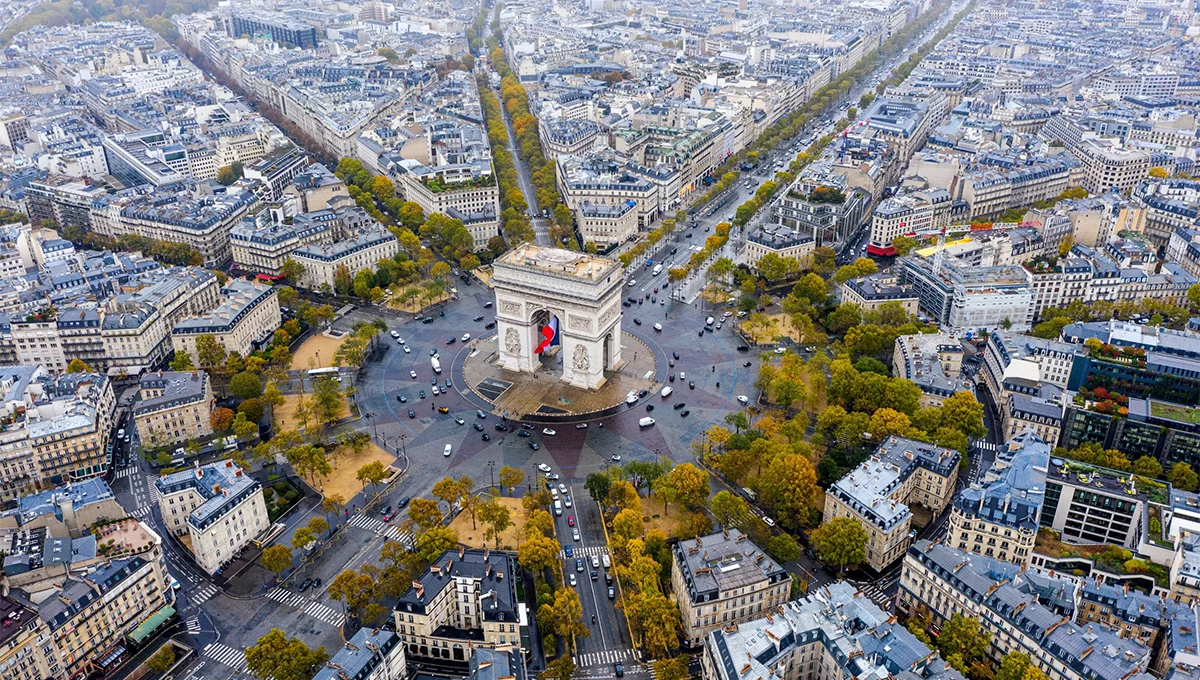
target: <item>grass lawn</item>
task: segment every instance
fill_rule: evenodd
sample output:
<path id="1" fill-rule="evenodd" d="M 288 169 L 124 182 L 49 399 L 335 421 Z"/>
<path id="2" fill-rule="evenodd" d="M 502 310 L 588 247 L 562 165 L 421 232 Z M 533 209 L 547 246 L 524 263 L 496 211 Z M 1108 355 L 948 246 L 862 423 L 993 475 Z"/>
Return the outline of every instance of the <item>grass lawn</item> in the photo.
<path id="1" fill-rule="evenodd" d="M 338 455 L 331 463 L 334 468 L 328 476 L 318 479 L 316 487 L 327 496 L 335 494 L 341 495 L 344 500 L 349 501 L 354 495 L 363 490 L 363 485 L 355 478 L 359 469 L 370 462 L 379 461 L 386 467 L 394 463 L 397 458 L 387 452 L 372 443 L 357 455 L 348 450 Z"/>
<path id="2" fill-rule="evenodd" d="M 292 370 L 306 370 L 332 366 L 335 353 L 342 343 L 343 338 L 332 338 L 320 333 L 309 338 L 297 349 L 293 355 L 291 366 Z"/>
<path id="3" fill-rule="evenodd" d="M 457 516 L 449 526 L 456 531 L 460 542 L 472 547 L 480 548 L 484 547 L 496 548 L 495 539 L 487 540 L 485 547 L 485 525 L 477 520 L 473 529 L 470 513 L 464 511 Z M 525 516 L 521 498 L 499 497 L 499 501 L 508 507 L 513 524 L 501 535 L 500 548 L 505 549 L 516 550 L 518 546 L 518 535 Z"/>
<path id="4" fill-rule="evenodd" d="M 1151 415 L 1179 422 L 1195 425 L 1200 424 L 1200 408 L 1191 408 L 1165 402 L 1150 400 L 1150 407 Z"/>
<path id="5" fill-rule="evenodd" d="M 675 504 L 667 504 L 667 515 L 662 514 L 664 510 L 663 501 L 653 494 L 641 498 L 644 527 L 646 532 L 656 529 L 660 531 L 669 538 L 676 535 L 678 521 L 682 518 L 690 518 L 689 513 Z"/>
<path id="6" fill-rule="evenodd" d="M 273 413 L 276 425 L 281 430 L 300 429 L 300 424 L 295 414 L 301 399 L 311 406 L 313 398 L 311 394 L 290 394 L 284 396 L 284 403 L 278 407 L 274 409 Z M 339 415 L 339 419 L 349 415 L 349 405 L 344 400 L 342 409 Z M 313 416 L 309 421 L 315 424 L 317 419 Z"/>

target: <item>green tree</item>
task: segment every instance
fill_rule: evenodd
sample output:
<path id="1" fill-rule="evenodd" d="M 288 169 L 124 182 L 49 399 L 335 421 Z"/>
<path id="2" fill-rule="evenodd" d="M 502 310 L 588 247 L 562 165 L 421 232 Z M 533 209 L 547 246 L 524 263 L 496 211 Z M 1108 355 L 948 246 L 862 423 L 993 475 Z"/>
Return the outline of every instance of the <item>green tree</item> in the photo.
<path id="1" fill-rule="evenodd" d="M 175 663 L 176 659 L 174 648 L 170 643 L 164 643 L 155 654 L 150 657 L 147 661 L 147 667 L 154 672 L 162 674 L 167 672 Z"/>
<path id="2" fill-rule="evenodd" d="M 262 401 L 256 398 L 250 398 L 243 401 L 238 407 L 238 412 L 245 415 L 246 420 L 252 423 L 259 423 L 263 418 L 265 411 Z"/>
<path id="3" fill-rule="evenodd" d="M 215 336 L 208 334 L 202 334 L 196 338 L 195 344 L 196 350 L 196 356 L 200 366 L 206 370 L 211 370 L 224 364 L 226 353 L 225 348 L 216 340 Z"/>
<path id="4" fill-rule="evenodd" d="M 345 399 L 336 381 L 331 376 L 321 375 L 312 384 L 312 390 L 315 407 L 321 423 L 326 424 L 335 422 L 341 417 L 345 404 Z"/>
<path id="5" fill-rule="evenodd" d="M 1181 462 L 1173 465 L 1167 475 L 1167 480 L 1175 487 L 1184 491 L 1193 492 L 1197 490 L 1198 479 L 1197 474 L 1189 464 Z"/>
<path id="6" fill-rule="evenodd" d="M 1153 478 L 1158 478 L 1162 476 L 1163 468 L 1157 459 L 1149 456 L 1141 456 L 1133 462 L 1132 469 L 1133 473 Z"/>
<path id="7" fill-rule="evenodd" d="M 983 631 L 978 620 L 966 618 L 956 613 L 942 627 L 941 633 L 937 639 L 937 646 L 943 657 L 951 666 L 963 673 L 967 673 L 972 665 L 984 659 L 990 640 L 990 634 Z"/>
<path id="8" fill-rule="evenodd" d="M 828 564 L 843 570 L 854 568 L 866 560 L 865 547 L 868 535 L 858 522 L 848 517 L 838 517 L 824 523 L 812 532 L 810 539 L 812 545 L 822 560 Z"/>
<path id="9" fill-rule="evenodd" d="M 546 664 L 546 670 L 539 674 L 539 680 L 572 680 L 576 670 L 576 666 L 572 654 L 564 654 Z"/>
<path id="10" fill-rule="evenodd" d="M 231 426 L 234 434 L 242 443 L 248 441 L 258 432 L 258 424 L 247 419 L 245 413 L 238 413 L 232 422 Z"/>
<path id="11" fill-rule="evenodd" d="M 751 515 L 748 503 L 739 495 L 732 493 L 727 490 L 721 490 L 711 499 L 711 510 L 715 520 L 724 527 L 738 527 Z"/>
<path id="12" fill-rule="evenodd" d="M 195 367 L 193 363 L 191 353 L 184 351 L 176 351 L 170 363 L 170 369 L 173 371 L 187 371 L 194 370 Z"/>
<path id="13" fill-rule="evenodd" d="M 243 400 L 255 398 L 261 396 L 263 389 L 261 378 L 255 374 L 244 371 L 231 376 L 229 383 L 229 390 L 230 394 Z"/>
<path id="14" fill-rule="evenodd" d="M 277 576 L 292 566 L 292 554 L 288 547 L 281 544 L 275 544 L 261 551 L 260 562 L 263 568 L 271 572 Z"/>
<path id="15" fill-rule="evenodd" d="M 798 559 L 801 552 L 800 546 L 790 534 L 784 533 L 772 536 L 767 542 L 766 550 L 769 554 L 780 563 L 784 563 Z"/>
<path id="16" fill-rule="evenodd" d="M 1028 654 L 1013 651 L 1006 654 L 994 676 L 994 680 L 1046 680 L 1046 676 L 1040 669 L 1033 665 Z"/>
<path id="17" fill-rule="evenodd" d="M 297 638 L 289 638 L 279 628 L 272 628 L 270 632 L 259 638 L 256 644 L 244 650 L 248 671 L 261 680 L 309 680 L 329 658 L 323 647 L 311 649 L 302 641 Z"/>
<path id="18" fill-rule="evenodd" d="M 356 480 L 360 482 L 364 486 L 370 482 L 374 491 L 377 485 L 383 481 L 386 477 L 387 473 L 381 461 L 372 461 L 360 467 L 356 473 Z"/>
<path id="19" fill-rule="evenodd" d="M 584 486 L 594 500 L 599 503 L 604 503 L 608 496 L 612 481 L 610 477 L 602 473 L 590 473 L 585 481 Z"/>
<path id="20" fill-rule="evenodd" d="M 418 535 L 415 546 L 420 557 L 427 562 L 433 562 L 445 552 L 458 544 L 458 535 L 451 527 L 436 526 Z"/>

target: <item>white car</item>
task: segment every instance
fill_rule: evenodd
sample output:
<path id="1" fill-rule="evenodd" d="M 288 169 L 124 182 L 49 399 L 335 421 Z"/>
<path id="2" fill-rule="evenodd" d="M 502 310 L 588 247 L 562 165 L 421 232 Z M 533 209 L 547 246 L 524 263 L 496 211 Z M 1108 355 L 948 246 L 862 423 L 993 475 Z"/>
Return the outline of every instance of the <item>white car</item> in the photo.
<path id="1" fill-rule="evenodd" d="M 540 472 L 547 473 L 551 473 L 551 467 L 546 464 L 538 464 L 537 468 Z"/>
<path id="2" fill-rule="evenodd" d="M 394 330 L 390 332 L 391 337 L 395 338 L 399 338 L 399 333 Z"/>
<path id="3" fill-rule="evenodd" d="M 411 350 L 406 344 L 403 348 L 404 353 L 408 354 L 411 353 Z"/>
<path id="4" fill-rule="evenodd" d="M 417 378 L 417 374 L 415 370 L 410 370 L 410 378 L 415 379 Z"/>
<path id="5" fill-rule="evenodd" d="M 622 458 L 621 455 L 617 454 L 613 454 L 610 458 L 613 462 L 621 462 Z M 653 419 L 648 419 L 651 420 Z"/>
<path id="6" fill-rule="evenodd" d="M 572 574 L 569 574 L 569 582 L 572 587 L 576 587 L 577 585 L 577 581 L 576 577 L 574 573 L 570 573 Z"/>
<path id="7" fill-rule="evenodd" d="M 461 342 L 465 343 L 469 341 L 471 337 L 469 333 L 465 333 L 461 338 Z"/>
<path id="8" fill-rule="evenodd" d="M 402 345 L 404 345 L 405 344 L 403 340 L 404 339 L 396 338 L 397 344 Z"/>
<path id="9" fill-rule="evenodd" d="M 452 445 L 447 443 L 444 447 L 443 453 L 444 457 L 449 457 L 452 452 Z"/>
<path id="10" fill-rule="evenodd" d="M 573 529 L 572 532 L 572 537 L 574 541 L 579 541 L 581 540 L 580 535 L 578 529 Z"/>
<path id="11" fill-rule="evenodd" d="M 465 424 L 465 420 L 459 416 L 455 416 L 454 419 L 457 424 L 461 426 Z"/>
<path id="12" fill-rule="evenodd" d="M 542 430 L 542 434 L 548 436 L 552 436 L 556 435 L 556 431 L 550 428 L 545 428 Z"/>
<path id="13" fill-rule="evenodd" d="M 559 495 L 558 489 L 554 487 L 551 487 L 550 490 L 553 499 L 558 499 Z"/>
<path id="14" fill-rule="evenodd" d="M 742 404 L 748 404 L 749 400 L 748 396 L 744 395 L 738 395 L 737 398 L 738 402 Z"/>
<path id="15" fill-rule="evenodd" d="M 572 499 L 568 496 L 564 496 L 564 505 L 569 508 L 573 506 Z"/>
<path id="16" fill-rule="evenodd" d="M 673 393 L 673 388 L 669 386 L 665 386 L 660 393 L 663 398 L 669 397 Z"/>
<path id="17" fill-rule="evenodd" d="M 436 386 L 432 386 L 432 394 L 437 397 L 440 393 L 439 387 L 435 385 Z"/>
<path id="18" fill-rule="evenodd" d="M 679 374 L 679 380 L 682 381 L 686 379 L 685 377 L 686 373 L 681 371 Z"/>
<path id="19" fill-rule="evenodd" d="M 784 347 L 780 346 L 775 349 L 775 354 L 782 354 L 786 351 Z"/>
<path id="20" fill-rule="evenodd" d="M 634 287 L 637 283 L 635 279 L 630 279 L 627 285 L 630 287 Z"/>
<path id="21" fill-rule="evenodd" d="M 653 326 L 654 330 L 657 331 L 661 332 L 663 329 L 661 323 L 655 323 Z"/>
<path id="22" fill-rule="evenodd" d="M 568 490 L 565 484 L 560 483 L 558 487 L 559 491 L 564 495 L 568 493 Z"/>

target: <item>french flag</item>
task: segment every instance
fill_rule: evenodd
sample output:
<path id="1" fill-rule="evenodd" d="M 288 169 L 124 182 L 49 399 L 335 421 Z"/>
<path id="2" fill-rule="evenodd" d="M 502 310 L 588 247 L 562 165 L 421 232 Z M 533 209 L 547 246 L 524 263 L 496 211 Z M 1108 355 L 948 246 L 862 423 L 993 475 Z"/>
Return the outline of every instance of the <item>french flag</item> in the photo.
<path id="1" fill-rule="evenodd" d="M 542 354 L 547 348 L 560 344 L 559 335 L 558 321 L 557 317 L 551 317 L 549 324 L 541 329 L 543 340 L 535 349 L 535 354 Z"/>

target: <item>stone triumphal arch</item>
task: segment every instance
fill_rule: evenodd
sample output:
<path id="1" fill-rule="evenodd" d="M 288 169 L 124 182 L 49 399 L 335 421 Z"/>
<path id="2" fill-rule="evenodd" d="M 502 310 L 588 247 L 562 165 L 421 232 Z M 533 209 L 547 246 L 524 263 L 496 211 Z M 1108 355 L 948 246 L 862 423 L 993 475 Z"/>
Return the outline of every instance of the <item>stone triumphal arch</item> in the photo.
<path id="1" fill-rule="evenodd" d="M 541 365 L 542 355 L 561 356 L 563 381 L 582 389 L 599 389 L 606 380 L 604 372 L 618 369 L 621 365 L 622 319 L 621 297 L 624 282 L 620 262 L 583 253 L 524 244 L 508 252 L 495 262 L 492 280 L 496 299 L 498 356 L 497 365 L 506 370 L 534 373 Z M 536 350 L 551 333 L 544 330 L 557 326 L 556 342 L 550 344 L 541 355 Z"/>

